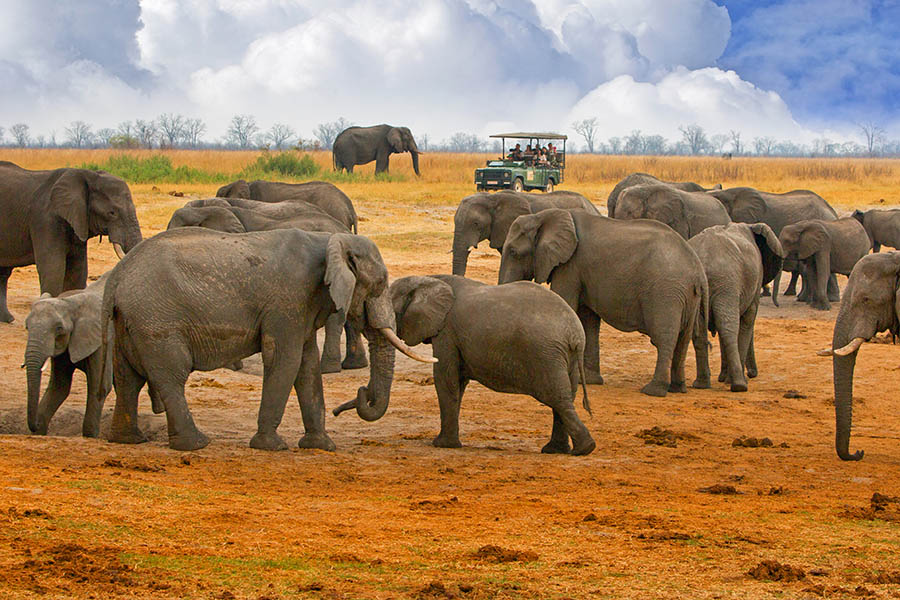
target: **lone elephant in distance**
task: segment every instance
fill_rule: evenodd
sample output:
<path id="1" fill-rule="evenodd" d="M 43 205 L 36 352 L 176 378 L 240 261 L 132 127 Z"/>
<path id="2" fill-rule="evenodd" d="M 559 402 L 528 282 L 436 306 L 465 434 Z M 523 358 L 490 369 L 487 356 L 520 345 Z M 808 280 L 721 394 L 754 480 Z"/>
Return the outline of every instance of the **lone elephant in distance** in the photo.
<path id="1" fill-rule="evenodd" d="M 419 150 L 409 127 L 397 127 L 385 124 L 367 127 L 351 126 L 338 134 L 333 143 L 333 159 L 335 171 L 346 170 L 352 174 L 354 166 L 376 161 L 375 175 L 389 172 L 390 154 L 409 152 L 412 158 L 413 169 L 416 175 L 420 176 L 419 163 Z"/>

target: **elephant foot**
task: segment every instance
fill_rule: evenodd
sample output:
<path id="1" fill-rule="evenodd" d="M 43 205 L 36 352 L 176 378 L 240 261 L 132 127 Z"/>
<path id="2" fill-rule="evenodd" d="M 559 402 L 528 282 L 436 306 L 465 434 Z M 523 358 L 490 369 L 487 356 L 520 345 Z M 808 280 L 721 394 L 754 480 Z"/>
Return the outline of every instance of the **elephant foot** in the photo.
<path id="1" fill-rule="evenodd" d="M 589 370 L 591 369 L 585 369 L 585 374 L 586 384 L 602 385 L 605 381 L 599 371 Z"/>
<path id="2" fill-rule="evenodd" d="M 657 397 L 665 397 L 668 391 L 669 385 L 665 382 L 656 381 L 654 380 L 644 386 L 641 390 L 641 392 L 647 395 Z"/>
<path id="3" fill-rule="evenodd" d="M 572 450 L 567 439 L 563 442 L 557 442 L 552 440 L 542 447 L 541 453 L 546 454 L 568 454 Z"/>
<path id="4" fill-rule="evenodd" d="M 150 441 L 137 427 L 130 429 L 123 429 L 119 430 L 111 428 L 108 440 L 115 443 L 130 444 L 140 444 Z"/>
<path id="5" fill-rule="evenodd" d="M 319 449 L 327 451 L 334 451 L 337 447 L 327 434 L 323 433 L 317 434 L 311 434 L 307 433 L 298 441 L 298 447 L 304 449 Z"/>
<path id="6" fill-rule="evenodd" d="M 0 322 L 7 323 L 11 323 L 15 320 L 13 316 L 8 310 L 4 309 L 0 311 Z"/>
<path id="7" fill-rule="evenodd" d="M 748 366 L 746 370 L 748 379 L 749 378 L 756 378 L 758 375 L 758 371 L 756 367 L 750 367 Z"/>
<path id="8" fill-rule="evenodd" d="M 796 294 L 796 290 L 791 288 L 789 288 L 781 295 L 786 296 L 795 296 Z"/>
<path id="9" fill-rule="evenodd" d="M 269 450 L 276 451 L 289 449 L 286 443 L 276 431 L 264 432 L 258 431 L 253 437 L 250 442 L 250 447 L 256 449 Z"/>
<path id="10" fill-rule="evenodd" d="M 586 438 L 575 444 L 570 454 L 576 456 L 582 456 L 590 454 L 596 447 L 596 443 L 589 434 Z"/>
<path id="11" fill-rule="evenodd" d="M 323 357 L 320 363 L 320 370 L 322 374 L 331 373 L 339 373 L 342 369 L 341 363 L 339 358 L 335 359 L 327 359 L 327 360 Z"/>
<path id="12" fill-rule="evenodd" d="M 674 382 L 674 381 L 669 384 L 668 389 L 669 392 L 678 393 L 686 393 L 687 389 L 686 382 L 682 381 L 680 382 Z"/>
<path id="13" fill-rule="evenodd" d="M 452 438 L 448 436 L 437 435 L 432 442 L 433 446 L 443 448 L 461 448 L 462 445 L 457 437 Z"/>
<path id="14" fill-rule="evenodd" d="M 828 294 L 828 300 L 831 302 L 839 302 L 840 300 L 840 294 L 836 292 L 833 292 Z"/>
<path id="15" fill-rule="evenodd" d="M 99 427 L 93 427 L 87 428 L 83 427 L 82 434 L 83 438 L 99 438 Z"/>
<path id="16" fill-rule="evenodd" d="M 241 360 L 239 360 L 226 366 L 227 369 L 234 371 L 239 371 L 243 368 L 243 364 Z"/>
<path id="17" fill-rule="evenodd" d="M 748 385 L 746 381 L 740 382 L 732 382 L 730 386 L 730 392 L 748 392 Z"/>
<path id="18" fill-rule="evenodd" d="M 707 377 L 702 379 L 700 378 L 695 379 L 693 383 L 692 382 L 692 387 L 696 389 L 710 389 L 711 385 L 709 377 Z"/>
<path id="19" fill-rule="evenodd" d="M 830 308 L 830 303 L 826 300 L 815 300 L 810 303 L 810 306 L 814 309 L 824 311 L 829 311 L 831 307 Z"/>
<path id="20" fill-rule="evenodd" d="M 725 370 L 719 372 L 718 378 L 718 382 L 723 383 L 727 382 L 729 381 L 729 377 L 727 371 L 723 371 Z"/>
<path id="21" fill-rule="evenodd" d="M 348 355 L 341 364 L 341 368 L 348 370 L 365 368 L 369 366 L 368 360 L 365 354 L 358 354 Z"/>
<path id="22" fill-rule="evenodd" d="M 769 297 L 771 296 L 771 292 L 768 286 L 764 286 L 761 293 L 761 297 Z"/>
<path id="23" fill-rule="evenodd" d="M 197 430 L 191 432 L 178 435 L 169 435 L 169 447 L 174 450 L 185 451 L 199 450 L 207 446 L 210 442 L 209 437 Z"/>

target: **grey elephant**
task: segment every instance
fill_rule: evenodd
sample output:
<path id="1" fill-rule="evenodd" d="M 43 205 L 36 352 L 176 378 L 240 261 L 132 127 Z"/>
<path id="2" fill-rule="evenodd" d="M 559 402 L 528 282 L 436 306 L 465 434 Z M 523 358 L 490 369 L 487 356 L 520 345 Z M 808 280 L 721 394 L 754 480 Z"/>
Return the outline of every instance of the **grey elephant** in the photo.
<path id="1" fill-rule="evenodd" d="M 864 227 L 872 245 L 873 252 L 878 253 L 882 245 L 892 248 L 900 248 L 900 209 L 872 209 L 867 211 L 855 210 L 851 216 L 859 221 Z"/>
<path id="2" fill-rule="evenodd" d="M 231 235 L 193 227 L 165 231 L 138 247 L 112 270 L 104 296 L 101 325 L 104 330 L 111 320 L 115 328 L 114 381 L 117 397 L 110 430 L 111 442 L 138 443 L 147 440 L 137 427 L 137 405 L 140 389 L 147 383 L 154 412 L 166 412 L 170 448 L 187 451 L 204 447 L 209 439 L 196 428 L 183 391 L 190 372 L 216 369 L 261 351 L 264 371 L 258 428 L 249 445 L 255 449 L 286 449 L 286 444 L 277 432 L 292 386 L 299 399 L 305 431 L 299 447 L 333 450 L 335 446 L 325 431 L 323 387 L 315 334 L 331 314 L 341 310 L 369 339 L 371 363 L 369 384 L 358 389 L 356 410 L 362 419 L 378 420 L 387 410 L 393 373 L 394 346 L 418 359 L 395 334 L 395 320 L 387 286 L 387 271 L 376 246 L 369 239 L 351 234 L 327 234 L 288 229 Z"/>
<path id="3" fill-rule="evenodd" d="M 293 216 L 281 219 L 272 218 L 255 210 L 228 205 L 218 206 L 212 204 L 205 206 L 187 206 L 175 211 L 168 224 L 167 229 L 191 226 L 196 226 L 228 233 L 238 233 L 293 228 L 311 232 L 338 233 L 350 233 L 345 226 L 316 207 L 305 203 L 293 203 L 295 209 L 305 205 L 309 208 L 304 212 L 293 211 Z M 361 332 L 354 330 L 338 313 L 329 317 L 325 325 L 326 334 L 321 359 L 321 369 L 323 373 L 334 373 L 346 369 L 357 369 L 369 366 L 362 343 Z M 340 336 L 342 327 L 346 332 L 346 357 L 341 361 Z"/>
<path id="4" fill-rule="evenodd" d="M 375 174 L 385 173 L 389 171 L 390 154 L 409 152 L 412 158 L 412 163 L 415 174 L 419 177 L 419 150 L 409 127 L 397 127 L 385 124 L 365 127 L 352 126 L 340 132 L 334 140 L 332 149 L 334 168 L 338 173 L 345 169 L 351 174 L 355 166 L 376 161 Z"/>
<path id="5" fill-rule="evenodd" d="M 685 239 L 689 239 L 711 226 L 730 224 L 731 220 L 723 205 L 717 200 L 704 192 L 690 192 L 677 189 L 667 184 L 642 184 L 628 187 L 619 195 L 615 219 L 634 219 L 643 218 L 657 220 L 669 226 Z"/>
<path id="6" fill-rule="evenodd" d="M 468 256 L 471 248 L 476 247 L 480 241 L 487 239 L 491 248 L 501 252 L 512 222 L 519 216 L 536 213 L 549 208 L 557 208 L 577 210 L 596 215 L 600 214 L 594 205 L 580 194 L 568 191 L 560 191 L 538 195 L 520 192 L 500 191 L 495 193 L 480 192 L 463 198 L 454 216 L 453 258 L 452 271 L 454 275 L 465 276 Z"/>
<path id="7" fill-rule="evenodd" d="M 543 453 L 589 454 L 595 447 L 594 441 L 574 410 L 573 401 L 582 380 L 583 407 L 590 412 L 583 368 L 584 333 L 576 314 L 558 295 L 532 282 L 517 282 L 495 287 L 453 275 L 436 275 L 429 277 L 410 276 L 399 279 L 392 284 L 390 290 L 400 338 L 410 346 L 425 343 L 431 344 L 437 360 L 433 372 L 440 410 L 441 431 L 432 444 L 438 447 L 459 448 L 459 415 L 463 394 L 469 381 L 474 380 L 495 391 L 530 395 L 553 410 L 553 426 L 550 440 L 542 449 Z M 354 405 L 352 401 L 334 410 L 336 415 Z"/>
<path id="8" fill-rule="evenodd" d="M 0 161 L 0 322 L 13 322 L 13 317 L 7 308 L 7 284 L 13 268 L 36 264 L 42 292 L 57 296 L 64 291 L 84 288 L 87 281 L 87 239 L 107 235 L 120 255 L 129 251 L 143 240 L 129 188 L 124 181 L 107 173 L 83 169 L 27 170 L 7 161 Z"/>
<path id="9" fill-rule="evenodd" d="M 708 228 L 690 239 L 688 243 L 697 254 L 705 270 L 709 288 L 708 331 L 719 336 L 721 364 L 719 382 L 729 381 L 731 392 L 743 392 L 748 390 L 747 377 L 754 378 L 758 373 L 754 349 L 754 331 L 760 296 L 758 290 L 768 283 L 781 271 L 784 252 L 774 232 L 764 223 L 747 224 L 732 223 Z M 692 385 L 696 388 L 710 388 L 709 350 L 706 327 L 697 327 L 693 341 L 697 366 L 697 378 Z M 777 307 L 777 287 L 772 298 Z"/>
<path id="10" fill-rule="evenodd" d="M 609 218 L 616 218 L 616 209 L 619 196 L 627 188 L 635 185 L 652 184 L 664 184 L 679 190 L 691 192 L 700 192 L 719 189 L 723 189 L 720 183 L 710 188 L 706 188 L 693 182 L 670 182 L 661 180 L 651 174 L 636 172 L 629 175 L 616 184 L 607 199 L 607 208 Z"/>
<path id="11" fill-rule="evenodd" d="M 259 208 L 252 205 L 234 201 L 238 199 L 252 200 L 268 203 L 278 203 L 305 202 L 316 206 L 342 223 L 354 233 L 358 233 L 358 216 L 352 202 L 348 196 L 333 184 L 321 181 L 298 183 L 273 182 L 262 180 L 256 180 L 248 183 L 244 180 L 238 180 L 222 187 L 218 190 L 216 196 L 220 198 L 226 198 L 234 205 L 249 208 Z M 289 207 L 281 210 L 290 210 Z"/>
<path id="12" fill-rule="evenodd" d="M 776 235 L 780 236 L 782 229 L 787 225 L 810 219 L 837 220 L 837 213 L 821 196 L 809 190 L 795 190 L 784 193 L 765 192 L 748 187 L 737 187 L 708 192 L 724 205 L 732 221 L 748 223 L 766 222 Z M 783 269 L 792 273 L 791 281 L 784 293 L 785 296 L 795 295 L 797 282 L 800 271 L 795 260 L 785 260 Z M 830 276 L 828 284 L 829 293 L 833 295 L 838 292 L 837 279 Z M 808 288 L 808 282 L 803 281 L 804 289 Z"/>
<path id="13" fill-rule="evenodd" d="M 863 226 L 854 218 L 848 217 L 832 221 L 814 220 L 803 221 L 786 226 L 782 229 L 779 239 L 787 259 L 799 260 L 802 273 L 810 280 L 810 293 L 806 295 L 802 294 L 797 297 L 798 301 L 807 301 L 814 308 L 821 310 L 830 310 L 830 301 L 839 301 L 839 292 L 830 293 L 827 287 L 828 279 L 835 273 L 849 275 L 855 264 L 868 253 L 871 247 L 870 241 Z M 780 273 L 774 278 L 773 287 L 778 288 L 780 281 Z"/>
<path id="14" fill-rule="evenodd" d="M 658 353 L 653 379 L 640 390 L 647 395 L 665 396 L 668 391 L 685 392 L 684 363 L 697 315 L 706 323 L 708 300 L 707 283 L 702 264 L 687 242 L 670 228 L 656 221 L 642 219 L 625 221 L 559 209 L 547 209 L 536 214 L 519 217 L 513 222 L 503 248 L 499 278 L 500 283 L 533 279 L 538 283 L 550 282 L 550 289 L 560 295 L 578 315 L 584 328 L 586 340 L 585 358 L 587 383 L 600 383 L 598 335 L 601 319 L 620 331 L 639 331 L 649 336 Z"/>
<path id="15" fill-rule="evenodd" d="M 833 379 L 836 428 L 835 441 L 836 451 L 841 460 L 852 461 L 863 459 L 863 450 L 851 453 L 849 447 L 852 422 L 853 379 L 856 360 L 859 349 L 865 341 L 886 330 L 896 337 L 900 331 L 900 252 L 893 251 L 864 256 L 853 268 L 844 291 L 844 298 L 835 322 L 831 347 L 818 353 L 822 355 L 833 356 Z"/>
<path id="16" fill-rule="evenodd" d="M 73 373 L 77 369 L 85 373 L 87 382 L 87 400 L 81 433 L 86 437 L 98 437 L 101 412 L 106 397 L 112 387 L 110 362 L 104 370 L 101 348 L 102 336 L 100 317 L 103 294 L 108 275 L 105 274 L 82 290 L 67 291 L 55 298 L 46 293 L 33 303 L 26 321 L 28 336 L 23 366 L 27 371 L 27 420 L 30 431 L 42 435 L 46 434 L 51 419 L 70 392 Z M 42 366 L 50 359 L 50 378 L 48 386 L 39 402 Z"/>

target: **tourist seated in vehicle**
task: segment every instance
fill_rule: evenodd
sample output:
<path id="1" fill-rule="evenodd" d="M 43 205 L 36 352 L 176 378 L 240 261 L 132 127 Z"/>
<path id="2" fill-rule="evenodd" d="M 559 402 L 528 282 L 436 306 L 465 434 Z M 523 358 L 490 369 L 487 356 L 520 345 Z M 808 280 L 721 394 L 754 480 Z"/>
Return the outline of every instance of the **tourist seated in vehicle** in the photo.
<path id="1" fill-rule="evenodd" d="M 521 146 L 518 142 L 514 148 L 510 150 L 508 158 L 514 160 L 522 160 L 523 156 L 523 152 L 522 151 Z"/>

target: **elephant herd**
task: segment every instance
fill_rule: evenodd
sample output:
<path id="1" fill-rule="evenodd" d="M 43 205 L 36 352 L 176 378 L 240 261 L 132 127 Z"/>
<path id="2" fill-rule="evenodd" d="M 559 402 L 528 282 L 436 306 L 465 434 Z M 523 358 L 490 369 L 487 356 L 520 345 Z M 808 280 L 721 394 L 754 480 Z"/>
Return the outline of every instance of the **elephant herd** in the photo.
<path id="1" fill-rule="evenodd" d="M 829 354 L 833 355 L 838 456 L 846 461 L 863 457 L 849 451 L 853 367 L 860 344 L 882 330 L 900 333 L 900 252 L 867 255 L 872 246 L 900 246 L 900 211 L 859 211 L 841 219 L 822 197 L 804 189 L 777 195 L 745 187 L 727 189 L 664 181 L 640 172 L 627 177 L 609 194 L 606 217 L 586 198 L 570 191 L 537 195 L 505 191 L 464 197 L 454 216 L 452 275 L 413 276 L 391 281 L 376 244 L 358 233 L 359 219 L 350 199 L 331 183 L 234 182 L 221 188 L 215 198 L 190 201 L 172 214 L 167 230 L 143 242 L 128 185 L 110 174 L 81 169 L 31 171 L 0 162 L 0 321 L 13 320 L 6 306 L 6 284 L 13 267 L 36 264 L 42 293 L 26 319 L 27 418 L 30 431 L 45 435 L 50 419 L 68 395 L 75 368 L 86 372 L 88 393 L 82 435 L 98 437 L 101 408 L 112 386 L 117 394 L 108 439 L 135 444 L 147 440 L 137 425 L 138 394 L 147 385 L 153 413 L 165 413 L 170 447 L 181 450 L 201 449 L 210 441 L 195 425 L 183 391 L 190 372 L 239 367 L 246 356 L 261 353 L 264 373 L 254 448 L 276 450 L 288 447 L 277 431 L 292 388 L 298 396 L 305 431 L 300 448 L 335 449 L 325 429 L 323 373 L 369 367 L 369 382 L 333 413 L 354 409 L 363 420 L 376 421 L 388 410 L 396 350 L 433 366 L 441 424 L 434 446 L 459 447 L 459 410 L 467 382 L 474 380 L 497 392 L 527 394 L 553 410 L 552 432 L 543 453 L 589 454 L 596 444 L 573 408 L 580 386 L 584 409 L 591 412 L 586 384 L 601 384 L 599 324 L 646 334 L 658 353 L 654 371 L 640 391 L 654 397 L 687 390 L 685 360 L 691 344 L 698 360 L 694 388 L 711 387 L 708 334 L 718 335 L 721 357 L 719 380 L 740 393 L 757 374 L 753 332 L 762 290 L 771 282 L 776 307 L 782 269 L 793 273 L 788 295 L 802 282 L 799 298 L 822 310 L 839 297 L 834 273 L 849 275 Z M 502 255 L 496 287 L 465 278 L 468 253 L 484 239 Z M 87 287 L 87 239 L 105 235 L 121 250 L 120 262 Z M 409 347 L 430 343 L 434 359 L 419 355 Z M 50 361 L 49 384 L 40 398 L 42 370 Z M 326 328 L 321 356 L 315 333 Z M 341 361 L 340 334 L 346 332 L 346 353 Z"/>

